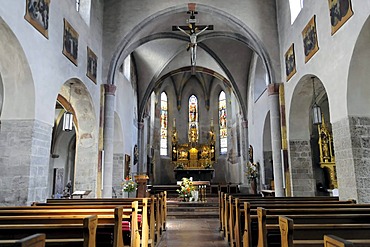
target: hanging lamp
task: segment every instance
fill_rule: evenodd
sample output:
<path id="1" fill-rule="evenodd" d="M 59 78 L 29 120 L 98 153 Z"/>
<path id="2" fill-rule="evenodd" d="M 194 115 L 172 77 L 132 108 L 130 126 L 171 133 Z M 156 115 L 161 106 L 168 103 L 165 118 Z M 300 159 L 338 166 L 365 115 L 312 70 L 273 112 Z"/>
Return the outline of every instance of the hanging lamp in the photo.
<path id="1" fill-rule="evenodd" d="M 316 125 L 321 124 L 322 122 L 321 108 L 320 107 L 316 102 L 316 97 L 315 88 L 314 77 L 310 77 L 312 78 L 313 89 L 313 93 L 314 101 L 312 108 L 313 120 L 313 124 Z"/>
<path id="2" fill-rule="evenodd" d="M 67 111 L 63 114 L 63 131 L 67 131 L 68 132 L 73 130 L 73 114 L 71 112 Z M 70 89 L 69 100 L 69 104 L 71 104 L 71 97 L 72 87 L 73 83 L 70 83 Z"/>

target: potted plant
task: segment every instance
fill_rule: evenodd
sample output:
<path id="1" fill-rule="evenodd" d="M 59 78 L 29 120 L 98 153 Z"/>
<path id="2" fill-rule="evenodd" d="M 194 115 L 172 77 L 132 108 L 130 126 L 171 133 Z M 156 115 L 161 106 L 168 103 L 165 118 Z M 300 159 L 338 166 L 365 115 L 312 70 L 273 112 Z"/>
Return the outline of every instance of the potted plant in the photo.
<path id="1" fill-rule="evenodd" d="M 251 185 L 252 192 L 253 194 L 257 194 L 257 179 L 259 174 L 258 173 L 258 168 L 259 162 L 255 163 L 248 161 L 246 167 L 246 175 Z"/>

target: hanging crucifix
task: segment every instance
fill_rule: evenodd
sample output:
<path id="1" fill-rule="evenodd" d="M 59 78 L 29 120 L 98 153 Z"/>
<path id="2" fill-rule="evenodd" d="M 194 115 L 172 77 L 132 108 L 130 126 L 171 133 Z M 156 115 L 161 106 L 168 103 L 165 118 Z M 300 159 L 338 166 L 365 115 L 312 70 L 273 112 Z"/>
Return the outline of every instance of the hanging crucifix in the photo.
<path id="1" fill-rule="evenodd" d="M 195 19 L 195 14 L 199 13 L 198 12 L 194 10 L 190 10 L 186 13 L 190 14 L 190 18 L 187 20 L 188 24 L 188 26 L 173 26 L 172 29 L 174 31 L 180 31 L 188 36 L 190 40 L 187 47 L 187 51 L 189 51 L 190 49 L 191 55 L 191 66 L 195 67 L 196 65 L 196 56 L 197 40 L 197 36 L 206 31 L 207 30 L 213 30 L 213 25 L 202 25 L 196 26 L 196 24 L 194 24 L 198 21 Z"/>

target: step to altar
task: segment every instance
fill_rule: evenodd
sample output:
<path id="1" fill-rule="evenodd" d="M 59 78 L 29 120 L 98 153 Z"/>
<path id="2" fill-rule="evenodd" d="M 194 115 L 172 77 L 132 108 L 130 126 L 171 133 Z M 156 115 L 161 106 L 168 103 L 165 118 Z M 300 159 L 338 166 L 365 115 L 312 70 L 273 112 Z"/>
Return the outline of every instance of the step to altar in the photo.
<path id="1" fill-rule="evenodd" d="M 177 200 L 167 200 L 167 218 L 178 219 L 185 218 L 189 219 L 190 218 L 219 218 L 219 205 L 218 200 L 214 200 L 214 198 L 211 198 L 205 202 L 184 202 Z"/>

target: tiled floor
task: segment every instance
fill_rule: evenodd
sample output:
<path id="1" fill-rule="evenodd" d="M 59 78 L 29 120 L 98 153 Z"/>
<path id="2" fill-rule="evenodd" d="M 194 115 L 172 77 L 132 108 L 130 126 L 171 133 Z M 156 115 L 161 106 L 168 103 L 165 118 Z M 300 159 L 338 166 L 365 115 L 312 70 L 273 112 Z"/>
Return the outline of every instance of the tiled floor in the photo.
<path id="1" fill-rule="evenodd" d="M 164 233 L 157 247 L 223 247 L 227 247 L 228 243 L 222 239 L 219 230 L 219 220 L 216 218 L 199 218 L 197 219 L 167 219 L 166 226 L 167 229 Z"/>

